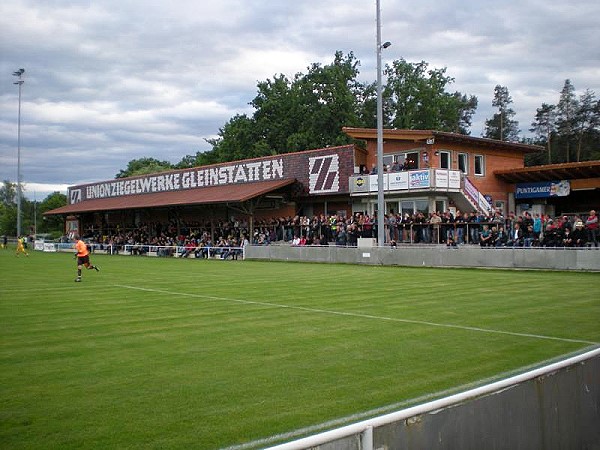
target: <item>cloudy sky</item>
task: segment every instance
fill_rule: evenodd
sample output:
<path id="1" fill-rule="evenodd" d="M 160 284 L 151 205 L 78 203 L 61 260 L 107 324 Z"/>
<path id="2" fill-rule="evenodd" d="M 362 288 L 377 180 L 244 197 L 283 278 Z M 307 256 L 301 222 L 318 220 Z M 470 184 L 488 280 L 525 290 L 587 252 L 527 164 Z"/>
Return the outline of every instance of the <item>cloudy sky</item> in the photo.
<path id="1" fill-rule="evenodd" d="M 362 81 L 376 80 L 376 0 L 199 0 L 80 0 L 9 0 L 0 6 L 0 180 L 17 181 L 18 90 L 12 72 L 25 67 L 21 122 L 21 171 L 27 198 L 41 200 L 54 190 L 66 193 L 66 186 L 111 179 L 133 159 L 151 157 L 176 163 L 186 155 L 210 149 L 205 139 L 215 137 L 220 129 L 234 114 L 253 113 L 248 104 L 256 94 L 256 84 L 279 74 L 305 73 L 310 63 L 330 64 L 336 51 L 353 52 L 359 61 Z M 496 84 L 508 87 L 520 127 L 526 133 L 541 102 L 556 104 L 565 79 L 569 78 L 580 95 L 587 87 L 600 96 L 600 3 L 596 0 L 508 0 L 504 1 L 426 0 L 421 1 L 381 0 L 382 39 L 394 44 L 383 52 L 383 64 L 403 57 L 409 62 L 427 61 L 433 69 L 447 67 L 447 74 L 456 79 L 449 89 L 478 97 L 479 105 L 470 135 L 481 136 L 484 121 L 494 113 L 491 103 Z"/>

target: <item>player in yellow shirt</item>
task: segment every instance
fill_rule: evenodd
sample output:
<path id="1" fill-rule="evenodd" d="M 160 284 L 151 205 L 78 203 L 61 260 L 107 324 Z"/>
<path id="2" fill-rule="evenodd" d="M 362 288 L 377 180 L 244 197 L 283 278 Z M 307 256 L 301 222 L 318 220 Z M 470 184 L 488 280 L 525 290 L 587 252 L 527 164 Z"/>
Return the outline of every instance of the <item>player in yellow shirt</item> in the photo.
<path id="1" fill-rule="evenodd" d="M 86 269 L 99 271 L 98 267 L 91 264 L 89 258 L 89 252 L 86 243 L 80 239 L 78 235 L 74 235 L 74 239 L 76 242 L 74 246 L 77 252 L 76 256 L 77 258 L 77 277 L 74 282 L 81 282 L 81 276 L 82 268 L 86 266 Z"/>
<path id="2" fill-rule="evenodd" d="M 24 256 L 29 256 L 29 255 L 25 249 L 24 246 L 24 242 L 25 238 L 23 237 L 22 237 L 17 238 L 16 256 L 18 256 L 22 253 L 26 255 Z"/>

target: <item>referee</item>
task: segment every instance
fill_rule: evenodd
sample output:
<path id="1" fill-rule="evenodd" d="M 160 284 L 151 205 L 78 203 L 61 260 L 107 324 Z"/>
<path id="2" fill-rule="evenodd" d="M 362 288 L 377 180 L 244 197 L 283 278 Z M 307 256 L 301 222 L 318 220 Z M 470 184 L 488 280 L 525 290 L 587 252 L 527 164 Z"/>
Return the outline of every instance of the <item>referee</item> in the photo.
<path id="1" fill-rule="evenodd" d="M 81 276 L 82 268 L 85 265 L 86 269 L 99 271 L 99 267 L 95 266 L 90 263 L 89 256 L 89 252 L 86 243 L 82 240 L 80 238 L 78 234 L 74 234 L 74 239 L 76 242 L 74 246 L 77 252 L 76 254 L 77 262 L 77 277 L 74 282 L 82 282 Z"/>

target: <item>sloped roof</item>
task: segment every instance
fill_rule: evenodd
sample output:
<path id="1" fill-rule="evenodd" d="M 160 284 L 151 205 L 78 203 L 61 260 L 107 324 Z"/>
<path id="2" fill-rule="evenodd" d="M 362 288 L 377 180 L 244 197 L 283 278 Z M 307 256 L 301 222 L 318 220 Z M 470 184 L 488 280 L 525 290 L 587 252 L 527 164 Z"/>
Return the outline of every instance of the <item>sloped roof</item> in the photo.
<path id="1" fill-rule="evenodd" d="M 506 170 L 494 171 L 494 175 L 505 181 L 510 183 L 529 182 L 582 179 L 589 178 L 596 178 L 600 177 L 600 161 L 588 161 L 582 162 L 555 164 L 535 166 Z"/>
<path id="2" fill-rule="evenodd" d="M 493 139 L 474 137 L 457 133 L 429 130 L 393 129 L 383 129 L 383 136 L 385 140 L 399 140 L 415 142 L 426 142 L 428 138 L 444 142 L 455 142 L 482 147 L 515 150 L 527 153 L 543 151 L 544 147 L 534 145 L 511 142 L 501 141 Z M 350 136 L 357 139 L 373 140 L 377 138 L 377 129 L 344 127 L 343 131 Z"/>
<path id="3" fill-rule="evenodd" d="M 170 192 L 155 193 L 89 200 L 65 206 L 45 212 L 43 215 L 74 214 L 88 212 L 148 208 L 166 206 L 202 204 L 231 203 L 240 203 L 276 190 L 294 183 L 296 179 L 285 179 L 279 180 L 208 187 Z"/>

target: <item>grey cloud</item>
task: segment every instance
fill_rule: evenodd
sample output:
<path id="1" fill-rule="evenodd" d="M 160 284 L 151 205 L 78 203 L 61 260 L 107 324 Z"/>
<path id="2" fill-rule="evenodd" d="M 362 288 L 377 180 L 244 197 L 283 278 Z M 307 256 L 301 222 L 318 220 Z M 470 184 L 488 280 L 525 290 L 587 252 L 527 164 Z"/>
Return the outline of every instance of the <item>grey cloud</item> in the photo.
<path id="1" fill-rule="evenodd" d="M 352 51 L 361 62 L 361 80 L 375 81 L 375 3 L 362 0 L 330 1 L 307 0 L 300 2 L 224 0 L 210 3 L 184 0 L 179 3 L 103 0 L 82 5 L 65 0 L 36 1 L 14 0 L 0 6 L 0 73 L 6 74 L 0 86 L 0 179 L 16 179 L 17 91 L 10 73 L 20 67 L 27 69 L 23 94 L 23 125 L 22 129 L 23 179 L 31 183 L 73 184 L 111 178 L 133 159 L 147 156 L 177 162 L 185 155 L 209 149 L 204 138 L 214 136 L 229 118 L 238 113 L 252 113 L 248 103 L 256 94 L 256 83 L 279 73 L 292 76 L 314 62 L 330 63 L 335 50 Z M 590 88 L 600 95 L 600 61 L 598 17 L 600 6 L 590 0 L 567 3 L 555 1 L 464 2 L 460 0 L 411 2 L 396 0 L 381 0 L 383 38 L 394 43 L 383 55 L 386 62 L 403 57 L 409 61 L 428 61 L 431 67 L 447 67 L 447 74 L 457 79 L 451 89 L 478 96 L 480 103 L 471 134 L 481 135 L 484 120 L 493 114 L 491 102 L 495 84 L 506 85 L 511 93 L 521 130 L 526 130 L 541 102 L 555 103 L 565 78 L 570 78 L 579 91 Z M 82 165 L 91 169 L 82 177 L 75 168 Z"/>

